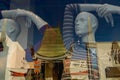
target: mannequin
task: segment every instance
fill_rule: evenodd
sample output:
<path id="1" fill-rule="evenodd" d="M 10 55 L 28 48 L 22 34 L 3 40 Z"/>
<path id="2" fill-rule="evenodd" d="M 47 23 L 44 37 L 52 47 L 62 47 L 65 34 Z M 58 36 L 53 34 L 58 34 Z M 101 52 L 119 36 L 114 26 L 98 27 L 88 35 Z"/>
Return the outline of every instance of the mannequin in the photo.
<path id="1" fill-rule="evenodd" d="M 1 19 L 0 22 L 0 33 L 3 34 L 4 41 L 2 41 L 4 45 L 3 46 L 3 50 L 1 55 L 0 56 L 1 62 L 3 63 L 1 69 L 0 67 L 1 71 L 0 74 L 4 76 L 1 76 L 0 78 L 3 80 L 11 80 L 12 78 L 13 77 L 9 75 L 12 74 L 9 72 L 13 70 L 13 72 L 16 67 L 16 69 L 20 69 L 24 68 L 24 71 L 22 72 L 26 72 L 29 67 L 30 69 L 29 65 L 25 59 L 25 52 L 23 48 L 22 48 L 18 42 L 16 42 L 16 39 L 19 34 L 20 30 L 19 30 L 20 28 L 18 24 L 17 26 L 17 24 L 14 20 L 8 19 Z M 24 80 L 24 77 L 19 78 Z M 18 78 L 15 80 L 19 80 Z M 5 69 L 2 69 L 3 68 Z M 18 71 L 19 73 L 19 70 Z"/>
<path id="2" fill-rule="evenodd" d="M 2 15 L 4 18 L 5 19 L 1 19 L 0 22 L 0 32 L 2 31 L 2 27 L 6 28 L 5 29 L 5 31 L 3 32 L 5 32 L 7 37 L 6 38 L 6 42 L 5 42 L 9 49 L 5 51 L 9 51 L 8 52 L 5 57 L 5 59 L 3 62 L 1 59 L 2 63 L 6 64 L 4 66 L 3 72 L 1 72 L 2 75 L 1 76 L 3 80 L 13 80 L 13 78 L 12 78 L 13 76 L 10 76 L 11 72 L 10 72 L 12 68 L 13 70 L 11 71 L 19 72 L 19 70 L 24 68 L 26 70 L 22 71 L 26 73 L 27 71 L 27 69 L 32 68 L 33 70 L 34 66 L 34 63 L 32 62 L 32 58 L 30 49 L 26 49 L 26 54 L 24 50 L 16 40 L 17 40 L 17 38 L 19 35 L 21 31 L 21 26 L 20 26 L 18 21 L 16 20 L 21 16 L 23 15 L 21 14 L 25 15 L 22 17 L 27 17 L 25 16 L 27 15 L 29 19 L 27 20 L 29 21 L 27 21 L 30 26 L 29 20 L 31 19 L 36 24 L 38 29 L 42 29 L 40 28 L 44 26 L 47 27 L 47 23 L 39 17 L 33 13 L 29 11 L 22 10 L 16 9 L 18 10 L 4 10 L 2 11 Z M 20 79 L 25 80 L 25 76 L 21 77 L 15 77 L 14 80 L 18 80 Z M 5 75 L 5 76 L 3 76 L 7 78 L 3 78 L 2 74 L 3 75 Z M 13 69 L 16 69 L 14 68 L 18 69 L 18 71 Z M 6 71 L 6 76 L 5 74 L 5 69 Z M 38 45 L 37 46 L 39 49 Z M 6 48 L 5 45 L 4 47 Z M 27 58 L 27 62 L 26 60 Z M 29 61 L 29 65 L 28 63 Z M 36 51 L 36 48 L 35 49 Z"/>
<path id="3" fill-rule="evenodd" d="M 98 26 L 98 22 L 96 17 L 90 14 L 91 13 L 84 12 L 78 13 L 81 11 L 94 11 L 94 10 L 98 12 L 98 14 L 100 17 L 104 17 L 106 21 L 111 23 L 112 26 L 114 26 L 114 23 L 113 18 L 111 14 L 114 13 L 115 13 L 119 14 L 120 12 L 120 8 L 117 6 L 112 5 L 108 4 L 99 5 L 91 4 L 92 5 L 88 4 L 68 4 L 65 9 L 64 19 L 63 28 L 63 38 L 65 47 L 72 53 L 71 58 L 69 58 L 70 60 L 70 66 L 69 65 L 70 69 L 67 71 L 73 72 L 78 72 L 76 71 L 75 71 L 75 67 L 74 68 L 72 71 L 73 65 L 71 65 L 72 64 L 75 62 L 79 64 L 81 62 L 76 60 L 84 60 L 88 59 L 86 48 L 86 43 L 95 43 L 95 32 Z M 96 55 L 96 51 L 95 48 L 89 48 L 90 54 L 92 54 Z M 89 77 L 89 79 L 98 79 L 98 73 L 97 76 L 93 77 L 90 75 L 88 75 Z M 97 64 L 97 57 L 94 56 L 95 59 L 95 63 L 92 64 L 98 65 Z M 72 76 L 72 73 L 71 76 L 72 77 L 76 79 L 80 79 L 81 78 L 76 76 L 76 78 Z M 88 77 L 83 76 L 83 79 L 88 80 L 87 78 Z M 91 25 L 91 29 L 87 26 Z M 90 21 L 90 24 L 87 22 Z M 79 68 L 77 69 L 76 69 L 77 70 L 81 69 Z M 96 69 L 98 69 L 97 67 L 96 65 Z M 84 70 L 88 70 L 86 69 L 88 68 L 84 69 Z M 70 78 L 68 77 L 68 79 L 72 79 Z M 91 38 L 88 37 L 91 36 Z M 95 65 L 94 68 L 95 70 Z M 89 20 L 88 18 L 89 16 Z M 84 63 L 86 63 L 85 61 Z M 64 64 L 66 64 L 65 62 Z M 87 74 L 85 75 L 87 76 Z M 93 60 L 92 61 L 94 62 Z"/>
<path id="4" fill-rule="evenodd" d="M 98 22 L 96 17 L 92 14 L 87 12 L 83 12 L 79 13 L 75 19 L 75 32 L 77 36 L 76 42 L 73 43 L 71 47 L 72 51 L 71 49 L 71 58 L 68 58 L 71 60 L 69 64 L 71 65 L 69 67 L 71 68 L 67 71 L 69 71 L 71 75 L 70 79 L 84 79 L 86 80 L 90 78 L 88 78 L 88 74 L 89 70 L 88 72 L 87 59 L 87 50 L 86 50 L 87 48 L 86 43 L 95 43 L 95 36 L 94 38 L 95 32 L 98 26 Z M 82 72 L 82 71 L 85 72 L 87 72 L 83 74 L 85 75 L 80 75 L 83 73 L 79 73 L 79 71 Z M 73 65 L 76 64 L 80 66 L 81 67 L 77 67 Z M 97 61 L 94 63 L 93 64 L 97 65 Z M 89 21 L 92 21 L 90 22 L 91 26 L 89 26 Z M 95 56 L 94 58 L 96 58 Z M 80 76 L 82 77 L 79 77 Z M 69 77 L 68 78 L 69 80 Z"/>

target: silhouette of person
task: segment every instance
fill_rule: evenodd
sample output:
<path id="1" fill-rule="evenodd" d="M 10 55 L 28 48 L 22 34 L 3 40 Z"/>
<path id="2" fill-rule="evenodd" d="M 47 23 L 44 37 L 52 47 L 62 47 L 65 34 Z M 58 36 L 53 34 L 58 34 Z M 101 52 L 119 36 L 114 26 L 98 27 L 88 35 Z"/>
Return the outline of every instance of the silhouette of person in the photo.
<path id="1" fill-rule="evenodd" d="M 120 50 L 118 50 L 118 61 L 120 65 Z"/>
<path id="2" fill-rule="evenodd" d="M 117 49 L 115 52 L 114 59 L 116 65 L 117 63 Z"/>

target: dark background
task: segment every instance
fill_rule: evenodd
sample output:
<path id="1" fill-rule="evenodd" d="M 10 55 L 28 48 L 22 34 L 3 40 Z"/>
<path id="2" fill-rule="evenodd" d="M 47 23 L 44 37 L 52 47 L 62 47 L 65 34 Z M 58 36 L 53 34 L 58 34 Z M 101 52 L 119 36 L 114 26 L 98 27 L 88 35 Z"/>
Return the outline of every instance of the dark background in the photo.
<path id="1" fill-rule="evenodd" d="M 120 0 L 31 0 L 31 5 L 32 11 L 43 19 L 47 22 L 53 27 L 57 27 L 59 26 L 62 30 L 63 17 L 65 6 L 66 4 L 75 3 L 79 3 L 83 4 L 84 3 L 88 3 L 93 4 L 91 3 L 98 4 L 102 4 L 106 3 L 115 5 L 120 6 Z M 92 12 L 95 14 L 99 21 L 99 26 L 96 32 L 96 40 L 97 42 L 114 41 L 120 41 L 120 35 L 119 37 L 120 31 L 120 15 L 113 15 L 114 19 L 115 26 L 113 27 L 111 27 L 111 25 L 105 22 L 104 18 L 99 18 L 96 13 L 97 12 Z M 0 10 L 9 9 L 11 0 L 0 0 Z M 42 35 L 41 34 L 35 27 L 34 30 L 34 43 L 38 42 L 41 38 Z M 26 0 L 20 0 L 24 2 Z M 37 36 L 38 34 L 39 36 L 39 37 Z"/>

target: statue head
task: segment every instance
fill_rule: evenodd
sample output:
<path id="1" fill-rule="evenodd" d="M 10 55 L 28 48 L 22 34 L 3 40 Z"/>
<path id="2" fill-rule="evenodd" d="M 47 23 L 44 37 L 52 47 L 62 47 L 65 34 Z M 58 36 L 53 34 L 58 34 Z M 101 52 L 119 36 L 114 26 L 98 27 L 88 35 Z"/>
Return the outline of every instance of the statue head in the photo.
<path id="1" fill-rule="evenodd" d="M 88 34 L 89 33 L 88 26 L 88 16 L 90 18 L 92 30 L 91 32 L 94 34 L 98 26 L 98 21 L 96 17 L 92 14 L 87 12 L 82 12 L 80 13 L 79 13 L 75 19 L 75 33 L 80 37 L 81 37 Z"/>
<path id="2" fill-rule="evenodd" d="M 13 20 L 11 19 L 1 19 L 0 22 L 0 34 L 3 30 L 4 27 L 5 31 L 10 39 L 13 41 L 16 41 L 17 37 L 18 37 L 21 30 L 19 24 Z"/>

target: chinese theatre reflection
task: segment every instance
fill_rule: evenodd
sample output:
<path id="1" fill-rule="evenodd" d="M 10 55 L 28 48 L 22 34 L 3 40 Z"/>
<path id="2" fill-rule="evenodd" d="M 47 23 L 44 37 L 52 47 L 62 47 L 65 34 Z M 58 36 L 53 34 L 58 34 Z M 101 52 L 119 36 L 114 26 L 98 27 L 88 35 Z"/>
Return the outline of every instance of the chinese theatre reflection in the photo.
<path id="1" fill-rule="evenodd" d="M 43 77 L 42 75 L 43 79 L 50 80 L 61 80 L 61 75 L 63 70 L 63 66 L 62 59 L 64 59 L 66 51 L 66 50 L 63 43 L 61 34 L 59 28 L 50 28 L 46 29 L 46 30 L 44 34 L 44 36 L 42 40 L 41 46 L 37 52 L 36 54 L 36 58 L 37 56 L 39 60 L 40 59 L 42 64 L 42 68 L 41 71 L 43 75 Z M 53 29 L 56 33 L 57 34 L 51 35 L 50 34 Z"/>

